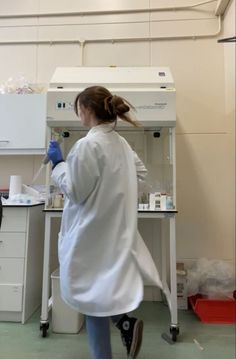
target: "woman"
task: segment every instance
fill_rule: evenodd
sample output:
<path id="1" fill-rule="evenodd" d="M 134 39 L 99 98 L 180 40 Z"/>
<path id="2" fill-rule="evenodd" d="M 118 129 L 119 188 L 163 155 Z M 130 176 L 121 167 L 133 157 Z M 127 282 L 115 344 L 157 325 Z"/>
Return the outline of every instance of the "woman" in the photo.
<path id="1" fill-rule="evenodd" d="M 139 125 L 129 117 L 130 105 L 122 98 L 111 94 L 105 87 L 95 86 L 86 89 L 77 96 L 75 102 L 75 110 L 83 125 L 90 128 L 88 134 L 74 145 L 64 163 L 59 144 L 55 141 L 50 141 L 48 155 L 53 164 L 52 178 L 65 195 L 65 202 L 59 239 L 59 250 L 61 295 L 65 302 L 85 315 L 90 348 L 93 359 L 108 359 L 112 358 L 110 339 L 109 322 L 110 317 L 120 331 L 129 358 L 136 358 L 140 349 L 142 340 L 143 322 L 135 318 L 128 317 L 125 313 L 132 311 L 138 307 L 143 297 L 143 281 L 137 251 L 146 251 L 138 236 L 137 229 L 137 178 L 143 179 L 147 173 L 143 164 L 123 137 L 115 131 L 117 117 L 135 126 Z"/>

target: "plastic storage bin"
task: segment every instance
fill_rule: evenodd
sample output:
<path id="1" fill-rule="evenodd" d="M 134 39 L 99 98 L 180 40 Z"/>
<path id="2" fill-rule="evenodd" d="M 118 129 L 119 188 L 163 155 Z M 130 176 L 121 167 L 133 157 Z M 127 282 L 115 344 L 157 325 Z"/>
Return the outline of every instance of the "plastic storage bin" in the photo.
<path id="1" fill-rule="evenodd" d="M 60 292 L 60 279 L 59 268 L 51 274 L 52 286 L 52 331 L 56 333 L 62 333 L 75 334 L 79 332 L 83 325 L 84 321 L 84 315 L 80 313 L 73 309 L 64 302 L 61 297 Z"/>
<path id="2" fill-rule="evenodd" d="M 197 316 L 199 317 L 201 321 L 205 323 L 220 324 L 232 324 L 236 323 L 236 299 L 213 299 L 203 298 L 200 294 L 193 296 L 189 297 L 189 302 Z"/>

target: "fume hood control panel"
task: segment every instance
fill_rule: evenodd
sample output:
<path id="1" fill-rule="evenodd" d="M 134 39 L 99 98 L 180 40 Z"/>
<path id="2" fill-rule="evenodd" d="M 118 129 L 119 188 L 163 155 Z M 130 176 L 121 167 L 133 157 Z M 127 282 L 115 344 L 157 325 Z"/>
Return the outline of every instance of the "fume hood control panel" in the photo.
<path id="1" fill-rule="evenodd" d="M 136 68 L 122 67 L 118 68 L 114 67 L 101 67 L 97 68 L 91 67 L 79 67 L 77 68 L 58 68 L 55 72 L 50 83 L 47 96 L 48 104 L 48 117 L 47 122 L 50 127 L 63 126 L 82 127 L 80 120 L 74 113 L 74 102 L 78 93 L 82 91 L 87 87 L 94 85 L 100 85 L 108 88 L 112 93 L 122 97 L 132 104 L 137 110 L 131 115 L 142 123 L 145 128 L 154 128 L 158 126 L 169 126 L 174 127 L 176 123 L 175 100 L 176 95 L 174 83 L 169 68 L 146 67 Z M 122 121 L 118 121 L 118 127 L 127 127 L 126 123 Z"/>
<path id="2" fill-rule="evenodd" d="M 134 118 L 141 122 L 144 127 L 166 126 L 166 125 L 174 127 L 176 123 L 175 104 L 175 90 L 169 90 L 167 97 L 166 90 L 161 89 L 154 91 L 148 91 L 143 90 L 135 91 L 119 90 L 121 89 L 112 91 L 117 95 L 123 97 L 135 107 L 136 111 L 131 114 Z M 74 101 L 79 91 L 70 90 L 72 91 L 65 91 L 61 90 L 54 92 L 48 91 L 48 125 L 53 127 L 58 126 L 65 126 L 80 127 L 82 126 L 80 120 L 76 115 L 74 111 Z M 118 120 L 118 127 L 127 127 L 127 125 L 124 121 Z"/>

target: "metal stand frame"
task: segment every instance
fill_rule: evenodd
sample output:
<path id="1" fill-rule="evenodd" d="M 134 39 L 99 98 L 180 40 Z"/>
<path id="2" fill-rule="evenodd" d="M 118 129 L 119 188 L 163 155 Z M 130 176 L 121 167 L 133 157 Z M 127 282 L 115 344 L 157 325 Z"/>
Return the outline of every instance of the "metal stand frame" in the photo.
<path id="1" fill-rule="evenodd" d="M 162 232 L 161 238 L 162 258 L 162 277 L 163 291 L 166 296 L 171 316 L 170 333 L 173 341 L 176 341 L 179 333 L 177 303 L 177 294 L 176 271 L 176 243 L 175 220 L 177 211 L 152 212 L 146 211 L 138 213 L 138 218 L 169 219 L 169 243 L 170 247 L 169 251 L 170 265 L 170 288 L 168 287 L 167 280 L 167 254 L 166 239 Z M 45 210 L 45 230 L 44 253 L 43 273 L 42 294 L 42 301 L 40 325 L 40 329 L 42 332 L 42 337 L 46 337 L 49 326 L 49 322 L 48 315 L 52 307 L 52 300 L 49 296 L 50 274 L 50 244 L 51 222 L 52 218 L 61 217 L 62 215 L 62 210 Z"/>

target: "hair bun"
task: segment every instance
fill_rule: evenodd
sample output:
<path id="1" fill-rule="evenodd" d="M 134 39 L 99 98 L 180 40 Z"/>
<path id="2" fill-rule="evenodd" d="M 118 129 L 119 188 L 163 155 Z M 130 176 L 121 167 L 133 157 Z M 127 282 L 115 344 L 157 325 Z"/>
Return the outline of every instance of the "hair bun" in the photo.
<path id="1" fill-rule="evenodd" d="M 111 103 L 113 111 L 114 114 L 119 116 L 125 113 L 129 112 L 130 108 L 124 101 L 121 97 L 114 95 L 113 95 L 111 99 Z"/>

